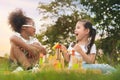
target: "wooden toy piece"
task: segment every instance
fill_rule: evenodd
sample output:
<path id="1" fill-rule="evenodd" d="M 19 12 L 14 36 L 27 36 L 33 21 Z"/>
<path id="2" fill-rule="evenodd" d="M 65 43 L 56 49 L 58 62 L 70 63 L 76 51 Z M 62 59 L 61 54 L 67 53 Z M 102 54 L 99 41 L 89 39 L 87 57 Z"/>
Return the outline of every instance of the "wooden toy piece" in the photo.
<path id="1" fill-rule="evenodd" d="M 82 65 L 83 59 L 82 61 L 82 56 L 78 61 L 79 68 L 82 69 L 83 69 Z"/>
<path id="2" fill-rule="evenodd" d="M 57 60 L 60 60 L 61 58 L 60 50 L 61 46 L 59 43 L 56 43 L 53 47 L 52 49 L 56 51 L 57 56 L 56 57 Z"/>
<path id="3" fill-rule="evenodd" d="M 57 54 L 56 59 L 59 60 L 61 59 L 60 49 L 58 49 L 60 48 L 56 49 L 56 56 Z"/>
<path id="4" fill-rule="evenodd" d="M 61 48 L 61 45 L 58 43 L 56 43 L 52 48 L 53 50 Z"/>
<path id="5" fill-rule="evenodd" d="M 64 68 L 64 58 L 61 51 L 60 52 L 61 45 L 58 43 L 56 43 L 53 47 L 52 49 L 55 50 L 56 55 L 55 53 L 56 57 L 56 62 L 58 63 L 55 64 L 56 66 L 59 65 L 58 67 Z"/>
<path id="6" fill-rule="evenodd" d="M 73 49 L 71 52 L 71 55 L 72 65 L 72 69 L 82 69 L 82 58 L 78 59 L 77 57 L 76 59 L 75 52 Z"/>

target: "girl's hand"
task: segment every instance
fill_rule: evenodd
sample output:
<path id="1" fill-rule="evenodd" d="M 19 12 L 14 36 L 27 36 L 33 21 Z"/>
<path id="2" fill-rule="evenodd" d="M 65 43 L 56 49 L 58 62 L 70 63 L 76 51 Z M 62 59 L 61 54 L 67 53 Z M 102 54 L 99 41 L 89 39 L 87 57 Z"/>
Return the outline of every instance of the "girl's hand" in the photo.
<path id="1" fill-rule="evenodd" d="M 37 42 L 32 44 L 31 45 L 35 47 L 37 52 L 40 53 L 44 53 L 42 54 L 46 55 L 46 51 L 45 48 L 38 43 Z"/>
<path id="2" fill-rule="evenodd" d="M 78 45 L 80 44 L 75 44 L 75 46 L 73 47 L 76 52 L 81 53 L 82 50 L 80 46 Z"/>
<path id="3" fill-rule="evenodd" d="M 30 53 L 33 54 L 37 54 L 41 51 L 39 49 L 32 45 L 30 45 Z"/>
<path id="4" fill-rule="evenodd" d="M 61 45 L 61 48 L 60 48 L 63 53 L 67 53 L 67 48 L 63 45 Z"/>
<path id="5" fill-rule="evenodd" d="M 63 53 L 63 56 L 66 62 L 69 62 L 70 58 L 70 54 L 69 56 L 67 49 L 64 45 L 61 45 L 61 48 L 60 48 Z"/>
<path id="6" fill-rule="evenodd" d="M 80 54 L 81 54 L 82 57 L 84 61 L 86 61 L 88 63 L 94 63 L 95 59 L 95 54 L 91 54 L 87 55 L 81 48 L 77 43 L 74 47 L 74 50 Z"/>

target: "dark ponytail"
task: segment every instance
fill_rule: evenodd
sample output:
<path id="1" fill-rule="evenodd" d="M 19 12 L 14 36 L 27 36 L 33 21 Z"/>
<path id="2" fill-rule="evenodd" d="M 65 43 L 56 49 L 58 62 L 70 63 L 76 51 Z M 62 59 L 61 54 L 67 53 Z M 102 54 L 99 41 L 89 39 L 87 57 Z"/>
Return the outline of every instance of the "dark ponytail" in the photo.
<path id="1" fill-rule="evenodd" d="M 89 54 L 91 50 L 92 45 L 93 46 L 95 39 L 96 34 L 96 30 L 92 27 L 92 23 L 88 21 L 84 20 L 81 21 L 79 21 L 84 23 L 84 26 L 85 28 L 90 30 L 89 33 L 90 42 L 87 46 L 87 50 L 88 48 L 87 53 L 88 54 Z"/>
<path id="2" fill-rule="evenodd" d="M 95 29 L 91 29 L 91 32 L 90 39 L 91 37 L 90 42 L 87 47 L 88 49 L 87 54 L 89 54 L 91 50 L 92 45 L 93 46 L 95 39 L 96 34 L 96 30 Z"/>

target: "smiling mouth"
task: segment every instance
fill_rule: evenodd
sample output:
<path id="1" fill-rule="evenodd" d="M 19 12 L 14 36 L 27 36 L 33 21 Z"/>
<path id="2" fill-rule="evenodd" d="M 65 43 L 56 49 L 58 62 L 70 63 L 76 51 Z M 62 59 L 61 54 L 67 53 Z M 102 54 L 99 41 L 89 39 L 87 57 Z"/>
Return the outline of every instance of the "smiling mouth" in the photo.
<path id="1" fill-rule="evenodd" d="M 78 36 L 78 33 L 74 34 L 77 36 Z"/>

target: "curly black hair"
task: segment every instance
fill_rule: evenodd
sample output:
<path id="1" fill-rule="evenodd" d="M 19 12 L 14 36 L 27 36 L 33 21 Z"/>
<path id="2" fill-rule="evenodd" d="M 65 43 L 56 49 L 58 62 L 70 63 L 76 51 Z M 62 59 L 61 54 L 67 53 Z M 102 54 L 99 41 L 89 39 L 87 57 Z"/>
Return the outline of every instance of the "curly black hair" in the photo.
<path id="1" fill-rule="evenodd" d="M 16 32 L 20 33 L 22 26 L 22 25 L 27 24 L 28 20 L 33 20 L 31 18 L 27 17 L 21 9 L 15 9 L 15 11 L 11 12 L 8 18 L 8 21 L 11 26 L 12 30 Z"/>

